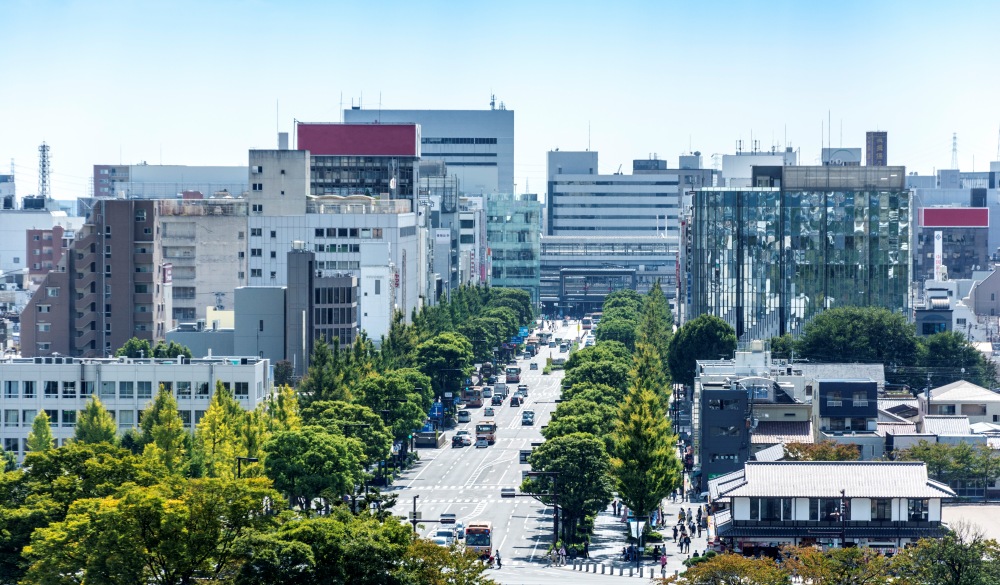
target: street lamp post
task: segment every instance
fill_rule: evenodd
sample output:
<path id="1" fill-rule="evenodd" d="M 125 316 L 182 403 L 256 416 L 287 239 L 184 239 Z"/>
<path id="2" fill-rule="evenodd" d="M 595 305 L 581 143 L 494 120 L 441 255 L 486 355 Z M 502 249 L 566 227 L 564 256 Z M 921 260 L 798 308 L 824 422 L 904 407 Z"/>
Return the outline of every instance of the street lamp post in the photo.
<path id="1" fill-rule="evenodd" d="M 245 461 L 248 463 L 254 463 L 259 461 L 259 458 L 253 457 L 247 457 L 237 456 L 236 459 L 238 464 L 237 477 L 239 479 L 241 478 L 242 462 Z"/>

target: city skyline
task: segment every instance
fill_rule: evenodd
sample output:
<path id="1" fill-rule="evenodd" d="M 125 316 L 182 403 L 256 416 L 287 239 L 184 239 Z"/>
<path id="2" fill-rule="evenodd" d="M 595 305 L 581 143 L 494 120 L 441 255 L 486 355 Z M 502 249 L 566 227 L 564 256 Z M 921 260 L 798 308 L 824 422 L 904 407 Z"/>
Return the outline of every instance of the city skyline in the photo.
<path id="1" fill-rule="evenodd" d="M 178 2 L 137 7 L 121 1 L 10 2 L 0 23 L 0 70 L 5 80 L 0 99 L 0 173 L 6 173 L 13 157 L 19 196 L 37 192 L 38 146 L 44 141 L 51 147 L 52 191 L 58 199 L 87 195 L 93 164 L 247 165 L 248 148 L 274 148 L 278 131 L 293 132 L 293 120 L 337 122 L 351 105 L 388 109 L 488 109 L 491 94 L 515 113 L 515 190 L 545 191 L 545 156 L 550 149 L 599 151 L 600 173 L 631 172 L 631 161 L 656 155 L 674 168 L 678 154 L 700 150 L 708 167 L 713 153 L 734 153 L 739 139 L 745 150 L 790 146 L 801 151 L 800 164 L 818 164 L 822 145 L 864 147 L 865 130 L 888 130 L 888 162 L 925 175 L 951 165 L 952 132 L 957 133 L 959 168 L 985 171 L 997 157 L 1000 116 L 995 100 L 1000 84 L 988 65 L 998 46 L 990 28 L 1000 8 L 980 1 L 953 8 L 922 2 L 846 2 L 826 7 L 779 1 L 718 6 L 644 2 L 617 3 L 611 11 L 603 3 L 508 3 L 502 8 L 472 4 L 388 2 L 378 6 L 312 2 Z"/>

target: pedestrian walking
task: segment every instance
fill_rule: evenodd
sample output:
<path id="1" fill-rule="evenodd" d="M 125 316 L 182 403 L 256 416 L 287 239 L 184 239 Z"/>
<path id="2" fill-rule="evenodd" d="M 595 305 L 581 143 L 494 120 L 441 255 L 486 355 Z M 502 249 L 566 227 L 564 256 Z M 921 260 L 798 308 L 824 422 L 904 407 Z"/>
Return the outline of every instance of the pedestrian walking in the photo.
<path id="1" fill-rule="evenodd" d="M 673 541 L 675 542 L 677 541 L 678 533 L 678 529 L 676 525 L 674 525 L 673 528 Z"/>
<path id="2" fill-rule="evenodd" d="M 690 549 L 691 539 L 689 535 L 685 537 L 685 553 L 690 553 Z"/>
<path id="3" fill-rule="evenodd" d="M 661 575 L 665 570 L 665 566 L 667 562 L 667 557 L 665 552 L 665 550 L 661 556 L 660 555 Z"/>
<path id="4" fill-rule="evenodd" d="M 566 563 L 567 552 L 565 547 L 564 545 L 560 547 L 559 553 L 560 561 L 560 565 L 565 565 Z"/>
<path id="5" fill-rule="evenodd" d="M 501 556 L 499 550 L 496 553 L 495 557 L 497 566 L 497 570 L 502 568 L 502 561 Z"/>
<path id="6" fill-rule="evenodd" d="M 697 527 L 697 536 L 700 538 L 702 535 L 702 525 L 699 523 Z"/>
<path id="7" fill-rule="evenodd" d="M 589 542 L 585 540 L 584 544 L 583 553 L 584 558 L 589 559 Z"/>

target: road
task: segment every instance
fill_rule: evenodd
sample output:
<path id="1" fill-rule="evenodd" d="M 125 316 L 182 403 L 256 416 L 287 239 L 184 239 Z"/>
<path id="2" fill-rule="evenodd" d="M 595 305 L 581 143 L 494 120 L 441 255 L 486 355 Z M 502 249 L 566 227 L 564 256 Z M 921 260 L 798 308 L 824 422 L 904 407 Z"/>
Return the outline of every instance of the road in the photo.
<path id="1" fill-rule="evenodd" d="M 423 448 L 418 450 L 420 461 L 396 480 L 390 489 L 398 498 L 394 511 L 399 516 L 408 515 L 413 506 L 413 497 L 418 495 L 416 507 L 424 521 L 419 531 L 422 536 L 432 535 L 438 529 L 439 523 L 426 521 L 439 518 L 442 513 L 452 513 L 467 525 L 474 520 L 488 520 L 494 524 L 494 549 L 499 549 L 504 560 L 502 571 L 491 571 L 491 577 L 502 582 L 519 583 L 544 583 L 559 577 L 572 577 L 561 569 L 545 568 L 545 553 L 552 540 L 553 528 L 552 509 L 529 497 L 500 499 L 500 488 L 519 488 L 523 473 L 531 468 L 518 462 L 520 449 L 531 449 L 531 442 L 542 442 L 541 427 L 547 423 L 559 397 L 563 370 L 556 370 L 548 375 L 541 374 L 547 357 L 567 354 L 545 347 L 531 361 L 519 360 L 522 370 L 522 383 L 529 387 L 527 402 L 522 407 L 510 407 L 509 397 L 502 407 L 495 407 L 498 428 L 496 444 L 485 448 L 451 447 L 451 437 L 457 429 L 468 429 L 474 436 L 476 422 L 490 417 L 483 416 L 483 409 L 469 409 L 473 414 L 471 423 L 462 423 L 447 432 L 448 443 L 440 449 Z M 553 337 L 569 338 L 578 336 L 577 323 L 573 322 L 568 326 L 558 326 Z M 536 421 L 533 426 L 521 425 L 521 411 L 535 410 Z M 529 370 L 530 361 L 538 362 L 538 370 Z"/>

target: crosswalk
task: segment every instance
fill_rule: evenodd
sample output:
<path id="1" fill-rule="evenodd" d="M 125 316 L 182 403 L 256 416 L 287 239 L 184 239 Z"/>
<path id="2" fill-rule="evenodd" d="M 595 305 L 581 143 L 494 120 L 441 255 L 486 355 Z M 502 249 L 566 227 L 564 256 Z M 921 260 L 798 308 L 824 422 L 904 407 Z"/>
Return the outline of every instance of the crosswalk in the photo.
<path id="1" fill-rule="evenodd" d="M 451 485 L 423 485 L 416 487 L 407 488 L 408 490 L 421 492 L 428 491 L 468 490 L 475 491 L 497 490 L 501 488 L 518 488 L 520 484 L 509 483 L 507 484 L 495 484 Z M 390 489 L 389 492 L 395 492 L 403 490 Z"/>

